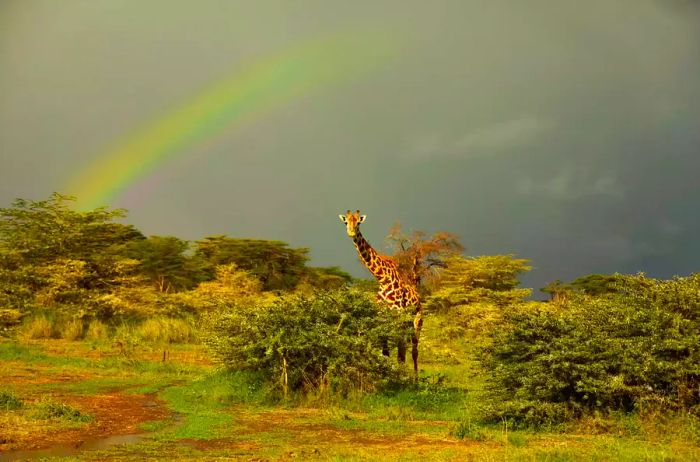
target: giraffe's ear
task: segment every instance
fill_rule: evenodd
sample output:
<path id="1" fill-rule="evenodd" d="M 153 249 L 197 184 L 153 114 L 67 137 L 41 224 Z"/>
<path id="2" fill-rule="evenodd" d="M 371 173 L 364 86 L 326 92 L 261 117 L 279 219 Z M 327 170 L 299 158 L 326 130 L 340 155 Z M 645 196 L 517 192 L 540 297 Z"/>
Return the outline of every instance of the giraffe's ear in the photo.
<path id="1" fill-rule="evenodd" d="M 366 217 L 366 215 L 361 215 L 359 221 L 361 223 L 365 221 Z"/>
<path id="2" fill-rule="evenodd" d="M 342 214 L 338 215 L 339 217 L 341 222 L 346 223 L 346 217 L 343 215 Z"/>

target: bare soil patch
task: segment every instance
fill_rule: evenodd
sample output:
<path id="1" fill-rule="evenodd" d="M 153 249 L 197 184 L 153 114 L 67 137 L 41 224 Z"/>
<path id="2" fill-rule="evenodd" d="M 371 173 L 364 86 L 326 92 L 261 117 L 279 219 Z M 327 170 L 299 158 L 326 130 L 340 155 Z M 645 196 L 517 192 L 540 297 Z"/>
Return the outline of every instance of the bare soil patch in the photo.
<path id="1" fill-rule="evenodd" d="M 145 422 L 167 418 L 170 414 L 164 402 L 149 394 L 132 394 L 128 395 L 118 392 L 86 396 L 66 394 L 52 394 L 50 399 L 75 407 L 85 414 L 89 414 L 94 417 L 93 421 L 79 428 L 63 428 L 59 425 L 44 425 L 39 421 L 30 428 L 5 428 L 5 443 L 0 444 L 0 452 L 22 449 L 23 450 L 38 449 L 60 445 L 73 445 L 77 447 L 87 440 L 117 435 L 125 435 L 141 433 L 139 425 Z"/>

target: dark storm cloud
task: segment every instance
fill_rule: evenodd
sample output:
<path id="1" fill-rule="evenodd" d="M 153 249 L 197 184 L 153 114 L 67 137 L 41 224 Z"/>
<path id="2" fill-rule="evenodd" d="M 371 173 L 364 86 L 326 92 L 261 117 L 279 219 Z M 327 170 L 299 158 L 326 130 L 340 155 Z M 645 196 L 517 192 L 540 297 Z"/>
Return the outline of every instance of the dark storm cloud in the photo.
<path id="1" fill-rule="evenodd" d="M 380 248 L 389 225 L 399 219 L 407 228 L 452 231 L 461 235 L 469 254 L 514 253 L 532 260 L 536 269 L 525 281 L 536 288 L 555 278 L 568 279 L 591 272 L 644 271 L 660 276 L 696 271 L 700 248 L 694 237 L 700 232 L 698 180 L 700 135 L 700 16 L 693 2 L 628 0 L 613 2 L 510 1 L 398 2 L 181 2 L 4 1 L 0 6 L 0 199 L 6 205 L 13 197 L 45 197 L 109 144 L 230 70 L 240 60 L 335 31 L 383 30 L 400 44 L 401 53 L 373 74 L 331 91 L 319 92 L 273 112 L 262 119 L 195 148 L 159 172 L 163 181 L 144 198 L 124 198 L 132 222 L 145 231 L 195 238 L 214 233 L 274 238 L 313 248 L 314 264 L 339 265 L 363 275 L 336 215 L 349 207 L 369 214 L 364 233 Z"/>

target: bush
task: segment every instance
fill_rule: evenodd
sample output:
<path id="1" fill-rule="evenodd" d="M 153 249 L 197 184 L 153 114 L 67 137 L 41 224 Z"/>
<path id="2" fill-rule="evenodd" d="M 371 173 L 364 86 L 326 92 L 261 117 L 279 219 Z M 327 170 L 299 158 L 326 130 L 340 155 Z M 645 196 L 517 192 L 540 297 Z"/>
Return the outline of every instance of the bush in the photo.
<path id="1" fill-rule="evenodd" d="M 394 344 L 399 337 L 406 338 L 412 331 L 412 315 L 381 308 L 370 298 L 355 291 L 343 289 L 334 292 L 318 293 L 311 297 L 297 295 L 284 297 L 272 303 L 254 306 L 231 306 L 224 312 L 212 315 L 209 321 L 209 334 L 206 341 L 220 360 L 229 368 L 260 371 L 268 382 L 277 386 L 287 394 L 287 390 L 323 391 L 329 388 L 343 392 L 353 389 L 372 390 L 384 380 L 398 377 L 398 370 L 389 359 L 381 355 L 381 343 L 386 340 Z"/>
<path id="2" fill-rule="evenodd" d="M 637 410 L 652 407 L 689 411 L 697 414 L 700 408 L 700 275 L 666 281 L 659 281 L 639 276 L 620 276 L 616 292 L 596 297 L 574 296 L 567 302 L 557 306 L 548 304 L 513 310 L 505 314 L 506 328 L 496 331 L 494 341 L 483 360 L 492 373 L 492 416 L 532 425 L 549 424 L 575 417 L 587 411 Z"/>

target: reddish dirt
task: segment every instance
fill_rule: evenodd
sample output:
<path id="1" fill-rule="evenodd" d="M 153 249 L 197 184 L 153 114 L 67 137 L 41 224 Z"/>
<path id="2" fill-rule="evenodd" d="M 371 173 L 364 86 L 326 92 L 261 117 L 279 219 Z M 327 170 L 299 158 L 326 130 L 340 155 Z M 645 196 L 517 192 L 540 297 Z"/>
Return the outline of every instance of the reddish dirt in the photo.
<path id="1" fill-rule="evenodd" d="M 51 399 L 75 407 L 85 414 L 89 414 L 94 417 L 93 421 L 84 427 L 77 429 L 36 428 L 32 432 L 15 435 L 12 440 L 4 444 L 0 444 L 0 452 L 18 449 L 26 450 L 37 449 L 59 445 L 79 445 L 85 440 L 116 435 L 124 435 L 140 433 L 138 426 L 142 423 L 149 421 L 166 419 L 170 414 L 164 403 L 152 395 L 136 394 L 128 395 L 117 392 L 104 394 L 88 396 L 68 395 L 51 395 Z"/>
<path id="2" fill-rule="evenodd" d="M 4 373 L 0 379 L 0 384 L 19 385 L 33 385 L 53 383 L 67 383 L 79 380 L 89 380 L 93 375 L 81 373 L 78 377 L 75 373 L 67 372 L 55 372 L 47 373 L 45 367 L 27 365 L 27 363 L 16 361 L 4 361 L 2 366 Z"/>

